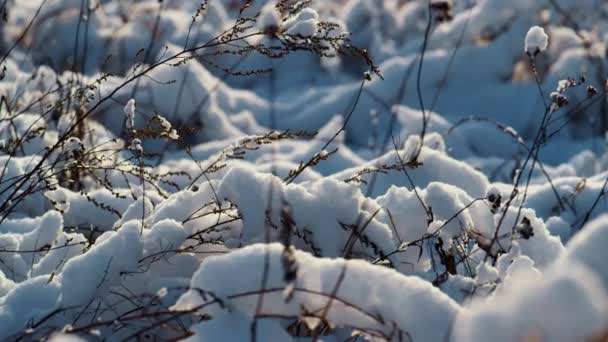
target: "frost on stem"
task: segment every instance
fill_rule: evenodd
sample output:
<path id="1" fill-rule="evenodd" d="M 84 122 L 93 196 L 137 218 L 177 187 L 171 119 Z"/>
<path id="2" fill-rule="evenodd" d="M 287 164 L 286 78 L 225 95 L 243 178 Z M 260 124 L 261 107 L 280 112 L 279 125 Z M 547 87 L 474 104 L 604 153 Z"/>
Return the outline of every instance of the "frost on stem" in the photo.
<path id="1" fill-rule="evenodd" d="M 176 129 L 173 128 L 171 124 L 167 119 L 162 116 L 156 113 L 155 118 L 161 127 L 162 129 L 161 136 L 165 136 L 172 140 L 179 140 L 181 136 L 177 133 Z"/>
<path id="2" fill-rule="evenodd" d="M 126 125 L 127 129 L 132 129 L 135 125 L 135 108 L 136 108 L 134 99 L 130 99 L 127 103 L 124 108 L 124 112 L 126 116 L 127 122 L 126 120 Z"/>
<path id="3" fill-rule="evenodd" d="M 157 114 L 156 117 L 161 127 L 166 131 L 173 129 L 171 124 L 167 119 L 162 116 Z"/>
<path id="4" fill-rule="evenodd" d="M 135 152 L 140 155 L 143 154 L 143 148 L 142 143 L 140 139 L 134 138 L 129 146 L 129 149 Z"/>
<path id="5" fill-rule="evenodd" d="M 545 32 L 543 28 L 539 26 L 532 26 L 528 31 L 525 38 L 525 51 L 529 56 L 534 57 L 538 54 L 545 51 L 548 46 L 548 36 Z"/>
<path id="6" fill-rule="evenodd" d="M 567 97 L 563 94 L 559 92 L 552 92 L 550 95 L 550 97 L 553 103 L 559 108 L 563 107 L 569 104 L 569 101 Z"/>
<path id="7" fill-rule="evenodd" d="M 84 150 L 84 146 L 82 142 L 79 138 L 75 137 L 69 137 L 65 142 L 63 146 L 65 153 L 73 155 L 73 154 L 78 153 Z"/>

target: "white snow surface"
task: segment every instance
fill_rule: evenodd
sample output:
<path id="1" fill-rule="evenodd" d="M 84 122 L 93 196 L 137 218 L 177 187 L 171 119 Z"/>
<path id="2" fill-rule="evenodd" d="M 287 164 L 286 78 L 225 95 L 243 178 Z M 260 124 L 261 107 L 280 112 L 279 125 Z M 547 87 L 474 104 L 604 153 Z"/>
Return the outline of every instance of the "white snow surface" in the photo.
<path id="1" fill-rule="evenodd" d="M 604 341 L 608 335 L 608 129 L 605 86 L 608 75 L 608 3 L 591 0 L 452 0 L 448 1 L 346 0 L 305 2 L 266 0 L 155 1 L 0 0 L 0 340 L 126 340 L 251 341 L 298 341 Z"/>

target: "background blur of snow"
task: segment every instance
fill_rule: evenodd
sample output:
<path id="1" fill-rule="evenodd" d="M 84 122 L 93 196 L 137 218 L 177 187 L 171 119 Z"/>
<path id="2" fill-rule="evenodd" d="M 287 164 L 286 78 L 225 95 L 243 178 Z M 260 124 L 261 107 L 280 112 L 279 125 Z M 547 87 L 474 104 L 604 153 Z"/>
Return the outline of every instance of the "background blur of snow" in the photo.
<path id="1" fill-rule="evenodd" d="M 366 65 L 352 56 L 324 58 L 302 50 L 274 60 L 257 54 L 217 55 L 220 46 L 182 64 L 163 65 L 121 88 L 94 111 L 80 136 L 69 139 L 43 165 L 51 170 L 64 162 L 58 156 L 86 154 L 106 158 L 111 171 L 98 173 L 113 189 L 98 185 L 101 181 L 88 175 L 79 190 L 59 180 L 55 186 L 37 186 L 0 221 L 0 339 L 32 338 L 64 333 L 55 339 L 187 338 L 191 341 L 247 341 L 254 330 L 258 341 L 316 340 L 293 332 L 294 320 L 325 341 L 344 341 L 356 335 L 371 341 L 561 341 L 604 340 L 608 334 L 608 205 L 606 201 L 608 109 L 604 84 L 608 73 L 608 3 L 601 0 L 446 0 L 451 14 L 440 23 L 434 17 L 422 64 L 420 58 L 429 12 L 429 0 L 315 0 L 289 18 L 276 11 L 274 0 L 255 0 L 239 15 L 243 0 L 211 0 L 190 27 L 200 1 L 0 0 L 0 57 L 0 73 L 0 146 L 0 205 L 6 204 L 20 176 L 30 171 L 69 128 L 75 109 L 53 119 L 45 111 L 75 79 L 81 84 L 92 83 L 104 73 L 113 73 L 92 92 L 82 111 L 89 109 L 132 76 L 133 63 L 150 63 L 214 39 L 241 17 L 259 15 L 249 29 L 253 32 L 275 27 L 302 40 L 315 39 L 320 22 L 331 21 L 350 36 L 353 45 L 366 49 L 382 73 L 365 82 L 352 116 L 347 117 L 362 83 Z M 129 139 L 123 129 L 141 128 L 156 114 L 165 139 Z M 548 105 L 551 109 L 536 162 L 525 163 Z M 429 121 L 417 168 L 402 168 L 418 150 L 424 114 Z M 127 170 L 144 162 L 154 180 L 142 187 L 137 174 Z M 286 138 L 264 133 L 284 130 L 317 132 Z M 317 157 L 321 158 L 290 182 L 290 171 Z M 245 76 L 228 75 L 224 68 L 240 71 L 274 69 L 270 72 Z M 518 194 L 507 207 L 517 173 L 524 174 Z M 22 141 L 18 152 L 5 147 L 34 131 L 42 132 Z M 247 44 L 270 44 L 269 36 L 248 37 Z M 292 251 L 282 245 L 284 229 L 291 229 Z M 297 268 L 295 279 L 286 282 L 287 263 Z M 201 175 L 219 162 L 224 167 Z M 142 157 L 143 151 L 157 153 L 151 158 Z M 35 15 L 31 29 L 20 35 Z M 225 157 L 240 152 L 240 158 Z"/>

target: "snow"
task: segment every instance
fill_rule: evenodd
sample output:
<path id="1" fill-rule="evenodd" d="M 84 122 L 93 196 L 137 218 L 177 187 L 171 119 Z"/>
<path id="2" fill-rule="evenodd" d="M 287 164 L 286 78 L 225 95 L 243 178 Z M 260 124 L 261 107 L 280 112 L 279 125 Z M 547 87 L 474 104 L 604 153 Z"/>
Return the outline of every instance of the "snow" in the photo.
<path id="1" fill-rule="evenodd" d="M 600 341 L 608 334 L 608 153 L 606 107 L 608 5 L 601 1 L 457 0 L 407 1 L 394 0 L 284 1 L 126 1 L 34 0 L 0 4 L 0 340 L 162 340 L 219 341 L 257 341 Z"/>
<path id="2" fill-rule="evenodd" d="M 84 146 L 81 141 L 81 140 L 75 137 L 71 137 L 69 138 L 68 138 L 65 145 L 65 149 L 67 153 L 83 150 Z"/>
<path id="3" fill-rule="evenodd" d="M 566 252 L 562 258 L 565 260 L 575 260 L 585 265 L 591 270 L 595 271 L 602 281 L 605 288 L 608 289 L 608 269 L 604 261 L 606 257 L 606 249 L 598 247 L 605 246 L 608 241 L 608 216 L 602 215 L 591 222 L 578 234 L 568 243 Z"/>
<path id="4" fill-rule="evenodd" d="M 241 240 L 248 243 L 264 241 L 266 223 L 269 218 L 272 224 L 279 224 L 282 201 L 289 203 L 296 230 L 294 234 L 302 236 L 302 242 L 306 249 L 331 257 L 337 257 L 342 254 L 352 233 L 343 225 L 353 225 L 357 220 L 370 221 L 364 233 L 370 242 L 355 246 L 355 251 L 376 256 L 385 255 L 396 247 L 391 231 L 387 225 L 374 219 L 373 214 L 376 206 L 365 202 L 360 192 L 356 187 L 330 179 L 324 180 L 308 187 L 297 185 L 282 185 L 277 178 L 268 175 L 253 174 L 246 168 L 232 168 L 226 175 L 217 189 L 218 197 L 225 199 L 236 205 L 243 218 L 243 230 L 241 234 Z M 319 212 L 328 209 L 332 216 L 311 216 L 310 212 Z M 252 189 L 247 193 L 242 193 L 243 188 Z M 272 190 L 272 202 L 268 199 Z"/>
<path id="5" fill-rule="evenodd" d="M 0 337 L 4 339 L 15 333 L 24 326 L 27 321 L 32 320 L 39 320 L 42 318 L 56 306 L 61 290 L 59 286 L 56 282 L 48 282 L 48 277 L 44 276 L 29 279 L 16 286 L 4 296 L 0 300 L 0 323 L 3 328 L 0 332 Z"/>
<path id="6" fill-rule="evenodd" d="M 117 285 L 123 272 L 136 271 L 136 265 L 142 254 L 143 245 L 139 237 L 141 228 L 136 222 L 124 225 L 118 232 L 107 232 L 99 237 L 95 246 L 85 254 L 71 259 L 66 263 L 58 281 L 62 284 L 61 293 L 61 305 L 68 306 L 93 300 L 101 292 L 105 291 L 111 286 Z M 92 274 L 80 271 L 84 269 L 97 270 Z M 70 284 L 79 284 L 79 286 L 70 286 Z"/>
<path id="7" fill-rule="evenodd" d="M 458 309 L 458 305 L 437 289 L 417 277 L 408 277 L 391 270 L 372 266 L 367 263 L 355 260 L 347 261 L 340 259 L 318 259 L 307 253 L 297 252 L 295 257 L 298 268 L 298 279 L 296 283 L 296 292 L 292 301 L 284 304 L 282 291 L 276 291 L 264 296 L 264 311 L 271 314 L 296 315 L 303 309 L 308 310 L 324 305 L 327 299 L 314 293 L 331 293 L 343 271 L 345 276 L 336 293 L 344 300 L 326 313 L 328 318 L 337 325 L 353 325 L 387 332 L 394 328 L 390 322 L 395 323 L 398 328 L 405 330 L 416 340 L 434 340 L 441 339 L 449 329 L 449 325 Z M 192 279 L 191 287 L 204 289 L 227 301 L 225 305 L 247 317 L 254 315 L 258 296 L 230 299 L 231 295 L 255 289 L 259 286 L 262 275 L 260 261 L 269 253 L 269 267 L 268 288 L 284 288 L 280 258 L 283 248 L 280 244 L 263 245 L 257 244 L 242 249 L 227 257 L 221 256 L 206 259 Z M 173 310 L 182 310 L 202 305 L 206 302 L 196 291 L 192 290 L 180 298 Z M 375 312 L 382 312 L 383 319 L 379 321 L 367 313 L 354 310 L 354 307 L 365 307 Z M 246 282 L 226 282 L 234 272 L 241 272 Z M 209 309 L 210 314 L 222 314 L 224 310 L 216 306 Z M 365 281 L 370 278 L 384 280 L 375 284 Z M 427 310 L 422 311 L 418 310 L 419 305 L 425 305 Z M 299 292 L 298 288 L 304 288 L 313 292 Z M 385 301 L 388 296 L 391 300 Z"/>
<path id="8" fill-rule="evenodd" d="M 192 328 L 196 335 L 184 340 L 189 342 L 204 341 L 229 340 L 232 341 L 244 341 L 252 339 L 251 328 L 252 320 L 243 314 L 237 312 L 235 313 L 225 313 L 210 321 L 197 324 Z M 288 342 L 294 340 L 287 333 L 280 324 L 274 321 L 265 320 L 260 322 L 257 328 L 259 332 L 255 337 L 264 341 L 284 341 Z"/>
<path id="9" fill-rule="evenodd" d="M 281 25 L 281 19 L 280 14 L 270 2 L 263 7 L 257 20 L 257 24 L 258 24 L 261 30 L 267 30 L 273 28 L 279 28 Z"/>
<path id="10" fill-rule="evenodd" d="M 531 275 L 529 270 L 520 270 L 507 281 L 515 284 L 510 288 L 504 290 L 483 302 L 474 303 L 469 310 L 464 310 L 454 324 L 460 328 L 455 330 L 454 336 L 456 341 L 465 341 L 478 340 L 513 341 L 532 338 L 554 341 L 572 341 L 588 338 L 594 330 L 600 332 L 608 317 L 608 311 L 604 304 L 608 299 L 605 292 L 599 284 L 595 275 L 580 265 L 568 263 L 561 265 L 563 271 L 553 270 L 544 277 Z M 516 267 L 515 262 L 510 268 Z"/>
<path id="11" fill-rule="evenodd" d="M 63 334 L 59 333 L 61 334 L 56 334 L 52 336 L 49 340 L 49 341 L 56 342 L 82 342 L 87 340 L 80 337 L 75 334 Z"/>
<path id="12" fill-rule="evenodd" d="M 124 112 L 126 116 L 127 128 L 132 129 L 134 128 L 135 124 L 135 101 L 134 99 L 130 99 L 127 103 L 124 108 Z"/>
<path id="13" fill-rule="evenodd" d="M 533 26 L 527 31 L 525 39 L 525 52 L 531 56 L 534 56 L 545 51 L 547 49 L 549 40 L 548 36 L 543 28 L 538 26 Z"/>
<path id="14" fill-rule="evenodd" d="M 130 142 L 129 149 L 140 155 L 143 153 L 143 147 L 141 139 L 135 138 Z"/>
<path id="15" fill-rule="evenodd" d="M 294 17 L 287 19 L 283 25 L 287 33 L 291 35 L 306 37 L 310 37 L 316 35 L 319 17 L 318 13 L 314 9 L 306 8 L 301 11 Z"/>

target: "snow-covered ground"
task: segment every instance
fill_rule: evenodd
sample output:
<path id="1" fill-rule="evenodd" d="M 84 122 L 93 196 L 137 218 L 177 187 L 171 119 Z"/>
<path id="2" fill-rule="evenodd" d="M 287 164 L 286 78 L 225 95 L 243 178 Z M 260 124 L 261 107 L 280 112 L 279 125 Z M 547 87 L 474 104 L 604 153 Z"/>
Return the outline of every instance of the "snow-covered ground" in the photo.
<path id="1" fill-rule="evenodd" d="M 605 341 L 608 337 L 608 101 L 608 3 L 602 0 L 207 0 L 0 0 L 0 340 L 51 340 L 328 341 Z"/>

